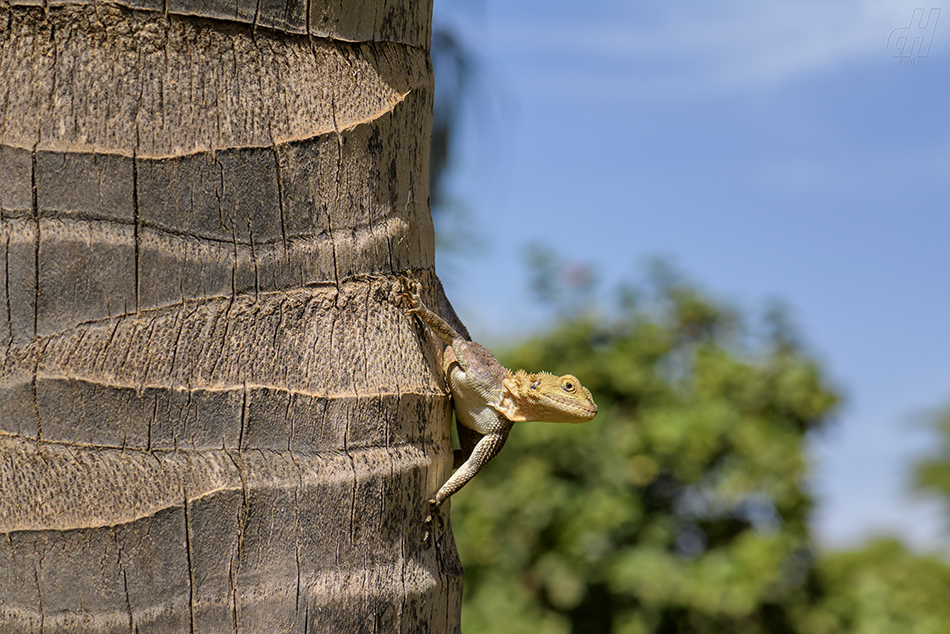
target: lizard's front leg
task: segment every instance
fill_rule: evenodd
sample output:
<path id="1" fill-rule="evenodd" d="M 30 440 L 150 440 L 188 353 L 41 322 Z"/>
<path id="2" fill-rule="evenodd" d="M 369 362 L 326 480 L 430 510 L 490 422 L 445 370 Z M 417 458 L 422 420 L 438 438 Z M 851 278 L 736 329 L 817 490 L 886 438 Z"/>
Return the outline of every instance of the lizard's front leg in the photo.
<path id="1" fill-rule="evenodd" d="M 408 312 L 416 315 L 445 343 L 450 345 L 455 341 L 465 341 L 462 337 L 444 320 L 429 309 L 421 299 L 419 282 L 405 275 L 401 277 L 404 290 L 401 295 L 409 306 Z"/>

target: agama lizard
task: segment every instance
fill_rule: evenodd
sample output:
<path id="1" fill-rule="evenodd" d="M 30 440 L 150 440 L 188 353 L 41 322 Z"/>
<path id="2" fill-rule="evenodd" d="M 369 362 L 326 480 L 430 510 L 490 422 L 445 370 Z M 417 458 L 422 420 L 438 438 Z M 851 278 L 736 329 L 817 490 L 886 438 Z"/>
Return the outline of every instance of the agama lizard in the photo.
<path id="1" fill-rule="evenodd" d="M 426 307 L 420 296 L 418 282 L 403 276 L 404 291 L 402 295 L 408 305 L 407 312 L 417 315 L 447 346 L 443 355 L 443 368 L 453 400 L 461 449 L 454 452 L 454 466 L 457 470 L 428 502 L 430 513 L 426 520 L 428 525 L 444 502 L 466 484 L 501 450 L 515 422 L 535 421 L 581 423 L 592 419 L 598 410 L 589 391 L 572 375 L 556 376 L 545 372 L 530 374 L 521 369 L 514 373 L 501 365 L 489 351 L 478 343 L 466 340 L 445 321 Z"/>

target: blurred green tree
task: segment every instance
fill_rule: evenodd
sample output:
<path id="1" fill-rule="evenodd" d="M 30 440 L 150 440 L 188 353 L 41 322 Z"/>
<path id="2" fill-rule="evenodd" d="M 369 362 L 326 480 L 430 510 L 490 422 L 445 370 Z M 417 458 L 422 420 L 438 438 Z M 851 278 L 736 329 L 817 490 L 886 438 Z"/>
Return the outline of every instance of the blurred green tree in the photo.
<path id="1" fill-rule="evenodd" d="M 794 632 L 814 599 L 817 567 L 807 521 L 812 502 L 804 487 L 808 467 L 804 444 L 806 433 L 825 424 L 839 399 L 815 361 L 804 352 L 779 318 L 766 336 L 752 337 L 734 313 L 666 271 L 659 271 L 648 293 L 621 292 L 622 308 L 607 319 L 567 297 L 563 304 L 575 307 L 572 317 L 547 333 L 498 356 L 508 366 L 576 374 L 593 393 L 601 409 L 597 419 L 583 426 L 517 425 L 503 454 L 453 500 L 456 538 L 466 572 L 462 630 L 469 632 L 535 633 Z M 563 270 L 535 252 L 536 280 L 554 280 Z M 589 294 L 592 276 L 567 269 L 578 294 Z"/>
<path id="2" fill-rule="evenodd" d="M 818 572 L 823 588 L 821 598 L 813 608 L 802 615 L 803 630 L 815 634 L 853 633 L 858 634 L 941 634 L 950 630 L 950 567 L 945 558 L 913 553 L 897 539 L 879 538 L 858 549 L 828 553 L 820 559 Z M 950 406 L 932 415 L 931 421 L 937 440 L 933 452 L 917 461 L 914 467 L 915 489 L 941 498 L 950 516 Z"/>
<path id="3" fill-rule="evenodd" d="M 915 466 L 915 486 L 919 491 L 936 496 L 941 500 L 947 513 L 948 525 L 950 527 L 950 404 L 943 409 L 935 413 L 931 418 L 932 429 L 938 439 L 934 452 L 920 460 Z"/>
<path id="4" fill-rule="evenodd" d="M 823 593 L 817 604 L 801 614 L 801 631 L 816 634 L 941 634 L 950 630 L 950 568 L 945 560 L 933 555 L 912 554 L 899 540 L 882 538 L 853 551 L 829 553 L 819 561 L 818 575 L 822 581 Z"/>

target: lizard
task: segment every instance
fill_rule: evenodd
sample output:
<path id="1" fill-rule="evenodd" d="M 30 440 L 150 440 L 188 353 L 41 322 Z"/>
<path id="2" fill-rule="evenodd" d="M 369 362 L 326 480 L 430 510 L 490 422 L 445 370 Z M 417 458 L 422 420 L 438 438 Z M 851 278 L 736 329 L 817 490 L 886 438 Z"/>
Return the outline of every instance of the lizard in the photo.
<path id="1" fill-rule="evenodd" d="M 454 473 L 427 502 L 430 512 L 425 521 L 427 527 L 438 514 L 442 504 L 465 485 L 502 449 L 515 422 L 545 421 L 550 422 L 582 423 L 592 419 L 598 410 L 590 392 L 572 375 L 557 376 L 546 372 L 528 373 L 523 370 L 513 372 L 504 367 L 484 346 L 464 338 L 442 318 L 430 310 L 421 299 L 419 283 L 407 276 L 403 276 L 403 298 L 408 306 L 407 313 L 413 314 L 446 344 L 442 366 L 453 401 L 461 449 L 454 451 Z M 423 541 L 428 546 L 429 530 Z"/>

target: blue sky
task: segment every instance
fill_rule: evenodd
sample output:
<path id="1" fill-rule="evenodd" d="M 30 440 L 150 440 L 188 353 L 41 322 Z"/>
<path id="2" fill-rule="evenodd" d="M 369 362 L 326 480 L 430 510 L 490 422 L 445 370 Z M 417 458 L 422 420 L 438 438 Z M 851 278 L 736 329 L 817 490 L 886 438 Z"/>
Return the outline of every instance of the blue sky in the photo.
<path id="1" fill-rule="evenodd" d="M 892 54 L 916 7 L 942 7 L 895 1 L 660 3 L 645 6 L 614 0 L 590 0 L 582 5 L 560 1 L 436 0 L 436 22 L 455 25 L 480 60 L 481 95 L 466 122 L 462 153 L 453 170 L 452 193 L 468 207 L 469 251 L 439 257 L 438 266 L 451 298 L 475 337 L 490 344 L 528 333 L 544 323 L 528 292 L 524 250 L 531 242 L 545 244 L 571 260 L 589 263 L 607 283 L 641 275 L 644 261 L 661 255 L 715 296 L 755 314 L 772 298 L 786 303 L 810 350 L 825 363 L 848 399 L 833 428 L 815 441 L 816 530 L 823 545 L 845 546 L 873 534 L 897 533 L 919 548 L 947 548 L 939 507 L 909 495 L 907 465 L 934 443 L 922 424 L 927 411 L 950 402 L 950 90 L 950 6 L 939 17 L 924 64 L 902 65 Z"/>

